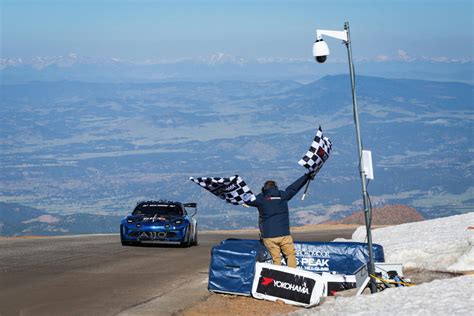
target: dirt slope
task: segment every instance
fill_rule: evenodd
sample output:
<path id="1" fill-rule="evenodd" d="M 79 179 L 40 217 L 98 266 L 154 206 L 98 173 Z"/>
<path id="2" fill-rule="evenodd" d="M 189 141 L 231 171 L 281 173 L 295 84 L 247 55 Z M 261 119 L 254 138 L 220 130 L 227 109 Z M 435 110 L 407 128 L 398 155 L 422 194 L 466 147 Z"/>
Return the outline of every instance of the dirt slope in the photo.
<path id="1" fill-rule="evenodd" d="M 420 221 L 424 220 L 423 216 L 419 213 L 413 208 L 405 205 L 389 205 L 378 208 L 374 208 L 372 211 L 372 225 L 395 225 L 412 222 Z M 364 215 L 363 211 L 359 211 L 336 222 L 342 224 L 356 224 L 363 225 L 365 224 Z"/>

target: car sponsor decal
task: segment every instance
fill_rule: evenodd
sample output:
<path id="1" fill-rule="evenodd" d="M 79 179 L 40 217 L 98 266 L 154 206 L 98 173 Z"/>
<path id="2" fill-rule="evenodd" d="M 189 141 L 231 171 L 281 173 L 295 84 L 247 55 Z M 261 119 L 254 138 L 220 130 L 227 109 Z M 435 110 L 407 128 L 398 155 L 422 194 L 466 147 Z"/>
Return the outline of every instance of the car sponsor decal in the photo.
<path id="1" fill-rule="evenodd" d="M 166 221 L 166 217 L 155 215 L 153 217 L 149 217 L 145 216 L 142 218 L 142 221 L 146 222 L 151 221 L 151 222 L 162 221 Z"/>

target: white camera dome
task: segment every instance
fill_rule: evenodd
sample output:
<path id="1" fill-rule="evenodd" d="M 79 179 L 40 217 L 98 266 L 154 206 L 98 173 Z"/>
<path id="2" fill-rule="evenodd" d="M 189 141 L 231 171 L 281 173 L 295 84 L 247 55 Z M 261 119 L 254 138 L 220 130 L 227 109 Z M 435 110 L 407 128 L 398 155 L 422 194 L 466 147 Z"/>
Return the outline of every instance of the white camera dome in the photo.
<path id="1" fill-rule="evenodd" d="M 318 63 L 322 63 L 326 61 L 328 55 L 330 54 L 329 49 L 326 43 L 322 39 L 318 39 L 313 45 L 313 55 Z"/>

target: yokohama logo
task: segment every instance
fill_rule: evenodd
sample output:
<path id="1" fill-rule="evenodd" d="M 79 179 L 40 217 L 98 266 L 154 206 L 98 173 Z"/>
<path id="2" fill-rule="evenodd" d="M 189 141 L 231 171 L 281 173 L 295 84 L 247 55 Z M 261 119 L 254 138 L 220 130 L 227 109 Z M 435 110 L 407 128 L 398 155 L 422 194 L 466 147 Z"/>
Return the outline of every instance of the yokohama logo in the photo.
<path id="1" fill-rule="evenodd" d="M 261 278 L 263 279 L 261 284 L 265 286 L 269 285 L 270 283 L 274 281 L 274 279 L 273 278 L 263 277 Z"/>
<path id="2" fill-rule="evenodd" d="M 298 285 L 285 282 L 266 277 L 262 277 L 262 280 L 261 284 L 265 286 L 270 285 L 273 281 L 273 284 L 275 287 L 284 289 L 304 294 L 309 294 L 309 291 L 305 283 L 301 286 Z"/>
<path id="3" fill-rule="evenodd" d="M 274 281 L 274 286 L 288 290 L 295 291 L 293 292 L 298 292 L 304 294 L 309 294 L 309 291 L 307 287 L 303 285 L 304 286 L 300 286 L 286 282 L 275 280 Z"/>

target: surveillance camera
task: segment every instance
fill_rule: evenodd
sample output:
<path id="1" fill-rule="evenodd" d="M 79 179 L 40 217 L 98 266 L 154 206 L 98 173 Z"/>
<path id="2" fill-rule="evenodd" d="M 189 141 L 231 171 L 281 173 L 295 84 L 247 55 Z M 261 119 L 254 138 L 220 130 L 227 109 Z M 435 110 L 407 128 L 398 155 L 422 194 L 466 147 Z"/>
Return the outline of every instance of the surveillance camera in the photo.
<path id="1" fill-rule="evenodd" d="M 326 60 L 328 55 L 330 54 L 329 49 L 326 43 L 322 39 L 318 39 L 313 45 L 313 56 L 315 57 L 316 61 L 320 63 L 324 63 Z"/>
<path id="2" fill-rule="evenodd" d="M 315 59 L 318 63 L 324 63 L 326 61 L 327 57 L 328 56 L 316 56 Z"/>

